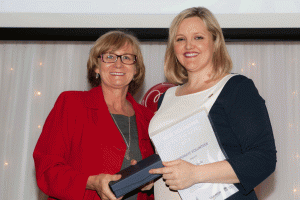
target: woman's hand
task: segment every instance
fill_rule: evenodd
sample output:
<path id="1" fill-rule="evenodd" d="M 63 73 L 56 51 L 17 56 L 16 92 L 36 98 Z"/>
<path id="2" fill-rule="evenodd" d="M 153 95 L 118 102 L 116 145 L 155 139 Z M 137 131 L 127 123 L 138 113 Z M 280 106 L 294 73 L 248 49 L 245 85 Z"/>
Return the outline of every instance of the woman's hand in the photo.
<path id="1" fill-rule="evenodd" d="M 177 160 L 173 161 L 167 162 L 162 162 L 165 167 L 161 168 L 153 169 L 150 170 L 149 173 L 154 174 L 163 174 L 163 178 L 170 189 L 175 190 L 179 190 L 187 188 L 197 183 L 197 181 L 195 178 L 196 170 L 196 165 L 194 165 L 185 161 L 181 160 Z"/>
<path id="2" fill-rule="evenodd" d="M 150 182 L 146 184 L 141 187 L 140 188 L 141 191 L 144 191 L 149 190 L 154 186 L 154 182 L 152 181 L 150 181 Z M 137 163 L 137 161 L 133 159 L 131 161 L 131 165 L 136 165 Z"/>
<path id="3" fill-rule="evenodd" d="M 144 191 L 151 190 L 154 185 L 154 183 L 155 182 L 151 181 L 141 187 L 140 188 L 141 191 Z"/>
<path id="4" fill-rule="evenodd" d="M 117 199 L 110 189 L 108 184 L 109 184 L 110 181 L 116 181 L 120 179 L 122 175 L 118 174 L 113 175 L 107 174 L 98 174 L 100 175 L 90 176 L 88 179 L 87 185 L 86 187 L 87 189 L 96 190 L 101 199 L 102 200 L 120 200 L 124 197 L 121 197 Z"/>

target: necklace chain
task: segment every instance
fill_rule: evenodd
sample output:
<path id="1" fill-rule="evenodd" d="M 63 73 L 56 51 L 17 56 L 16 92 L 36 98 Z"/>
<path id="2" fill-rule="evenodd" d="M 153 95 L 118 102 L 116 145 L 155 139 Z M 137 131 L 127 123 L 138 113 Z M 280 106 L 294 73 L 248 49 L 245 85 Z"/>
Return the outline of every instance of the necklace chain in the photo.
<path id="1" fill-rule="evenodd" d="M 127 109 L 128 119 L 129 131 L 129 141 L 128 143 L 124 135 L 118 125 L 115 119 L 111 113 L 110 114 L 113 120 L 122 136 L 124 140 L 127 147 L 126 153 L 125 154 L 125 158 L 128 160 L 130 160 L 129 152 L 130 150 L 131 137 L 130 136 L 131 135 L 130 132 L 130 118 L 129 114 L 128 103 L 126 107 Z"/>

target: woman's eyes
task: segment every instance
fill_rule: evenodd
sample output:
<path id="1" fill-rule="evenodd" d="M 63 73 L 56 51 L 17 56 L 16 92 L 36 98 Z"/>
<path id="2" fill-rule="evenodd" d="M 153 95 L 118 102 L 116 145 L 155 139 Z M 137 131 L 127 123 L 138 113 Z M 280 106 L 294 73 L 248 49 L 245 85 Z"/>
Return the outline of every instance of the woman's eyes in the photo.
<path id="1" fill-rule="evenodd" d="M 107 59 L 114 59 L 114 55 L 107 55 L 107 57 L 106 55 Z"/>
<path id="2" fill-rule="evenodd" d="M 201 40 L 204 38 L 201 36 L 197 36 L 193 38 L 196 40 Z M 184 38 L 177 38 L 176 41 L 178 42 L 183 41 L 186 39 Z"/>
<path id="3" fill-rule="evenodd" d="M 204 38 L 201 36 L 196 36 L 195 38 L 196 40 L 200 40 Z"/>
<path id="4" fill-rule="evenodd" d="M 176 40 L 177 42 L 182 41 L 185 39 L 183 38 L 177 38 Z"/>

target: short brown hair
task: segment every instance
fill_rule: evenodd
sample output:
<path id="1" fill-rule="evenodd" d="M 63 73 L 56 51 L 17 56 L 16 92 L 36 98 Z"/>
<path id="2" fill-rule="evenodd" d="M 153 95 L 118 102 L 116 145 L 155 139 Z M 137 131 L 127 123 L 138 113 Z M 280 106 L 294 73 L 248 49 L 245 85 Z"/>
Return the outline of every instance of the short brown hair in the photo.
<path id="1" fill-rule="evenodd" d="M 211 34 L 214 41 L 214 45 L 215 51 L 213 57 L 213 74 L 211 78 L 212 80 L 216 79 L 225 74 L 230 72 L 232 68 L 232 62 L 227 50 L 225 43 L 224 37 L 220 26 L 218 22 L 212 13 L 207 9 L 203 7 L 192 7 L 184 10 L 175 17 L 172 22 L 169 31 L 169 36 L 167 48 L 166 50 L 164 67 L 165 75 L 169 82 L 176 84 L 182 84 L 188 81 L 188 75 L 186 69 L 181 65 L 177 59 L 174 51 L 174 47 L 175 39 L 178 28 L 183 20 L 187 18 L 195 17 L 199 17 L 204 23 Z"/>
<path id="2" fill-rule="evenodd" d="M 90 52 L 89 57 L 87 64 L 88 76 L 88 81 L 92 87 L 98 87 L 101 83 L 101 77 L 96 79 L 96 74 L 95 69 L 97 69 L 99 62 L 98 56 L 103 53 L 107 52 L 109 50 L 115 51 L 119 49 L 128 44 L 130 44 L 137 58 L 137 62 L 135 64 L 136 70 L 136 74 L 134 75 L 134 79 L 130 82 L 128 91 L 133 95 L 134 95 L 143 83 L 145 76 L 145 68 L 142 54 L 140 48 L 140 44 L 137 38 L 130 33 L 127 33 L 123 31 L 111 31 L 106 33 L 96 40 Z"/>

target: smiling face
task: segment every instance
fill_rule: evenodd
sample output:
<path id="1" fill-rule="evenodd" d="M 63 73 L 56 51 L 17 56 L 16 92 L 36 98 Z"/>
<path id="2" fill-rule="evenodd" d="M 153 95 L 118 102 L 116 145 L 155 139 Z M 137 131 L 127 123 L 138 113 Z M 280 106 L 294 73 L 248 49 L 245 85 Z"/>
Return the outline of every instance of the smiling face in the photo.
<path id="1" fill-rule="evenodd" d="M 124 64 L 121 62 L 121 58 L 119 57 L 115 63 L 105 63 L 101 61 L 101 58 L 98 58 L 99 68 L 95 69 L 95 72 L 100 74 L 101 80 L 101 84 L 102 88 L 113 89 L 126 89 L 136 73 L 136 68 L 135 64 L 131 65 Z M 124 46 L 117 50 L 112 52 L 108 51 L 108 52 L 113 53 L 118 55 L 131 54 L 135 54 L 133 50 L 131 45 L 126 44 Z"/>
<path id="2" fill-rule="evenodd" d="M 214 43 L 212 35 L 208 30 L 204 22 L 198 17 L 190 17 L 192 18 L 187 18 L 182 21 L 178 28 L 174 44 L 174 51 L 176 56 L 178 60 L 181 64 L 186 69 L 188 73 L 201 72 L 205 73 L 206 72 L 211 72 L 213 65 Z"/>

